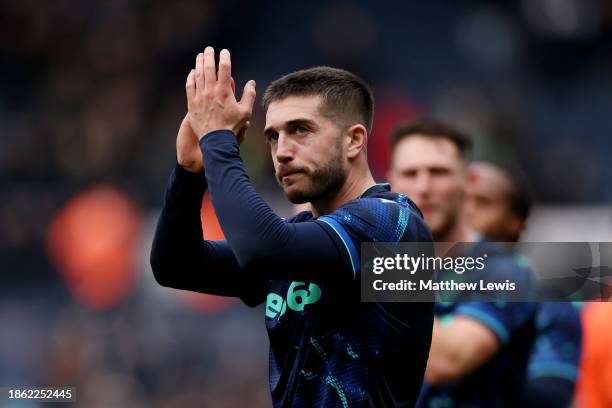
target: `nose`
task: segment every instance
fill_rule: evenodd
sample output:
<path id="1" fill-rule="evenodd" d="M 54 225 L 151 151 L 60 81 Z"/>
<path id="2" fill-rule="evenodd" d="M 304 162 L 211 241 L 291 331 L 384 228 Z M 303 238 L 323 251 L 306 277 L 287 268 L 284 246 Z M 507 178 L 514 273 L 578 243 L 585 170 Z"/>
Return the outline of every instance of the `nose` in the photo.
<path id="1" fill-rule="evenodd" d="M 291 139 L 283 132 L 281 132 L 278 137 L 275 154 L 276 158 L 279 163 L 284 164 L 291 162 L 295 156 L 295 145 Z"/>
<path id="2" fill-rule="evenodd" d="M 431 188 L 431 182 L 432 182 L 430 174 L 426 171 L 419 171 L 416 176 L 415 184 L 415 188 L 416 192 L 420 195 L 427 195 Z"/>

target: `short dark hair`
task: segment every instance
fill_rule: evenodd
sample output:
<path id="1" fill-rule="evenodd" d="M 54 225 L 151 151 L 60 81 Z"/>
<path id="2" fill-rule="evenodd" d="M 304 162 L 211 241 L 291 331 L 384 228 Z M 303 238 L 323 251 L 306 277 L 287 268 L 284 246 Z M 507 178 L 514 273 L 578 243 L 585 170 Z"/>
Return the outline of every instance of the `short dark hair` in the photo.
<path id="1" fill-rule="evenodd" d="M 390 141 L 391 152 L 393 152 L 399 142 L 409 137 L 418 135 L 436 138 L 442 138 L 449 139 L 457 148 L 461 156 L 466 159 L 473 145 L 473 142 L 470 136 L 451 126 L 439 120 L 428 118 L 423 118 L 410 123 L 403 123 L 398 125 L 391 134 Z"/>
<path id="2" fill-rule="evenodd" d="M 533 203 L 533 196 L 531 188 L 527 180 L 527 176 L 519 167 L 514 164 L 507 164 L 491 161 L 489 163 L 499 168 L 506 177 L 510 185 L 509 191 L 507 191 L 507 197 L 510 208 L 513 213 L 524 220 L 528 217 Z"/>
<path id="3" fill-rule="evenodd" d="M 372 128 L 374 105 L 374 99 L 370 87 L 360 78 L 351 72 L 341 69 L 324 66 L 319 66 L 290 73 L 272 82 L 265 91 L 263 98 L 263 107 L 266 111 L 272 102 L 281 100 L 291 96 L 312 96 L 317 95 L 321 97 L 324 114 L 328 112 L 334 115 L 345 116 L 349 122 L 362 123 L 370 134 Z"/>

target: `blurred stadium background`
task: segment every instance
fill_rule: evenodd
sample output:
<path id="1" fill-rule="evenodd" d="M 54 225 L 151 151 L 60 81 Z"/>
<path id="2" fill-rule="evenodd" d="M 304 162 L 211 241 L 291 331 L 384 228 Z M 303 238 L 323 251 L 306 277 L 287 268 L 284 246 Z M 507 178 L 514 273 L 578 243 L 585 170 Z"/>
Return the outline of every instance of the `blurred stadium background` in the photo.
<path id="1" fill-rule="evenodd" d="M 267 342 L 261 309 L 252 310 L 228 299 L 199 296 L 157 287 L 148 264 L 149 245 L 167 177 L 174 163 L 176 130 L 185 112 L 184 81 L 197 53 L 207 45 L 231 49 L 238 90 L 249 79 L 256 79 L 260 96 L 268 82 L 285 73 L 314 65 L 332 65 L 353 70 L 373 85 L 378 104 L 370 146 L 370 160 L 378 180 L 383 180 L 388 159 L 387 136 L 394 124 L 426 114 L 444 119 L 472 133 L 476 139 L 475 158 L 491 158 L 519 165 L 529 177 L 537 202 L 524 239 L 536 241 L 612 241 L 612 0 L 566 0 L 358 2 L 251 2 L 207 0 L 153 1 L 0 0 L 0 214 L 0 385 L 77 385 L 79 407 L 264 407 L 270 404 L 267 381 Z M 283 216 L 291 211 L 275 182 L 269 154 L 261 133 L 264 113 L 258 108 L 242 154 L 258 189 Z M 222 234 L 218 226 L 209 223 L 205 232 L 211 238 Z M 211 216 L 210 204 L 204 205 L 203 216 Z"/>

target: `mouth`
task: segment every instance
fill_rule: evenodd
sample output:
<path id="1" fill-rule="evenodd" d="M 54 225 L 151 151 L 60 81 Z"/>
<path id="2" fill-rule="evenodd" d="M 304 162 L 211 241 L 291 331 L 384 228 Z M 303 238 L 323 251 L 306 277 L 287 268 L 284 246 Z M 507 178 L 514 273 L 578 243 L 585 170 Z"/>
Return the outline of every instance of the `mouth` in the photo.
<path id="1" fill-rule="evenodd" d="M 286 172 L 280 173 L 278 177 L 281 182 L 289 181 L 295 178 L 304 172 L 301 171 L 290 171 Z"/>
<path id="2" fill-rule="evenodd" d="M 295 173 L 290 173 L 286 175 L 281 178 L 282 182 L 285 182 L 290 181 L 301 175 L 301 172 L 293 172 Z"/>
<path id="3" fill-rule="evenodd" d="M 423 214 L 423 215 L 427 215 L 432 213 L 434 209 L 434 207 L 430 205 L 422 205 L 424 206 L 419 206 L 420 209 Z"/>

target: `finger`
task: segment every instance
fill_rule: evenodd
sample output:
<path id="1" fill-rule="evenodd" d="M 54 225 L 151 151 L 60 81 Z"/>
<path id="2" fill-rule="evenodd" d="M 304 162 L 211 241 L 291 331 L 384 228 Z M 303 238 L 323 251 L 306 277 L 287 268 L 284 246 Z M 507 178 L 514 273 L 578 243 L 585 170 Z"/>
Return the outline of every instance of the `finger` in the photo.
<path id="1" fill-rule="evenodd" d="M 213 47 L 207 46 L 204 52 L 204 86 L 210 90 L 214 88 L 217 80 L 216 76 L 215 63 L 215 56 Z"/>
<path id="2" fill-rule="evenodd" d="M 235 81 L 233 77 L 230 78 L 230 83 L 231 89 L 233 94 L 235 95 Z"/>
<path id="3" fill-rule="evenodd" d="M 226 49 L 222 49 L 219 55 L 218 83 L 218 84 L 222 89 L 226 89 L 230 87 L 231 77 L 231 57 L 229 51 Z"/>
<path id="4" fill-rule="evenodd" d="M 196 94 L 195 72 L 196 71 L 192 69 L 188 75 L 187 77 L 186 84 L 186 91 L 188 106 L 188 108 L 191 103 L 191 99 L 192 101 Z"/>
<path id="5" fill-rule="evenodd" d="M 200 91 L 200 92 L 204 90 L 204 55 L 203 53 L 199 53 L 196 58 L 195 79 L 196 90 Z"/>
<path id="6" fill-rule="evenodd" d="M 250 112 L 252 112 L 253 107 L 256 95 L 256 84 L 254 80 L 249 80 L 246 84 L 243 91 L 242 97 L 240 101 L 240 105 L 241 105 Z"/>

